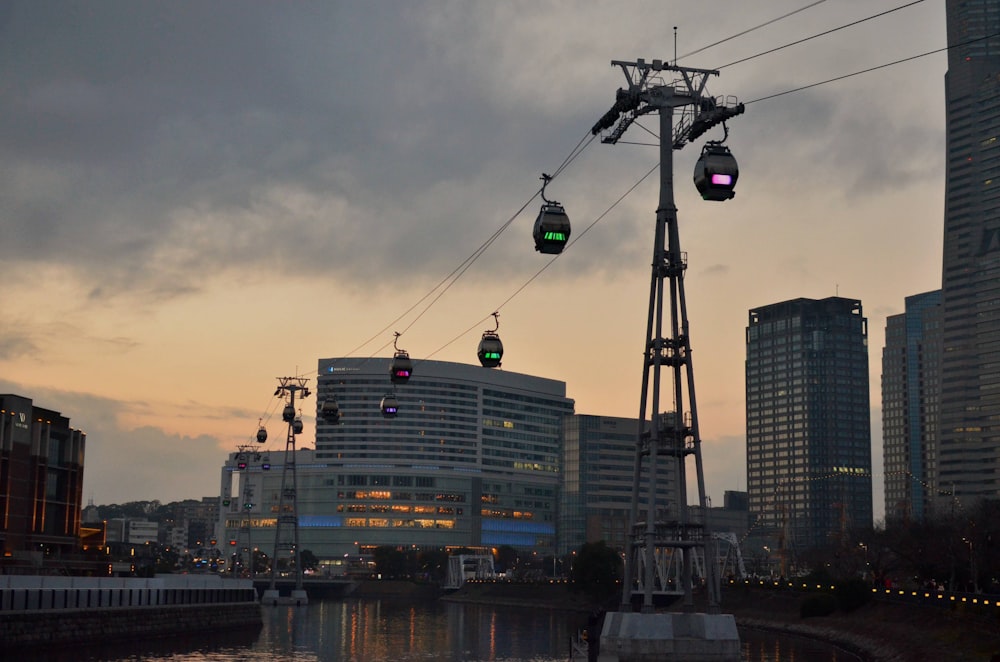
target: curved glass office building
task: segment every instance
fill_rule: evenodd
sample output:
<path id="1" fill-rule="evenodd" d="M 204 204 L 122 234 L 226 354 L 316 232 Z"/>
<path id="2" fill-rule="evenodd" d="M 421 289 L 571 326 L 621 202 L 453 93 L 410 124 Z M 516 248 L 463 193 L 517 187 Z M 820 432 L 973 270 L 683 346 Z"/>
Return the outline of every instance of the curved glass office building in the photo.
<path id="1" fill-rule="evenodd" d="M 385 545 L 424 548 L 509 546 L 543 555 L 554 554 L 564 416 L 574 413 L 574 402 L 566 397 L 565 382 L 471 365 L 436 361 L 414 361 L 412 377 L 404 384 L 390 382 L 390 358 L 336 358 L 320 360 L 314 398 L 302 403 L 321 408 L 324 401 L 335 397 L 342 415 L 338 425 L 317 418 L 315 451 L 298 451 L 296 465 L 300 545 L 323 559 L 341 558 Z M 241 470 L 235 453 L 223 470 L 223 494 L 231 493 L 233 503 L 241 499 L 233 492 L 251 487 L 250 513 L 230 508 L 225 520 L 227 538 L 237 541 L 241 527 L 256 537 L 253 545 L 271 551 L 284 453 L 272 451 Z M 385 417 L 380 406 L 384 397 L 391 394 L 399 405 L 395 416 Z M 237 471 L 245 482 L 240 488 L 231 477 Z M 297 447 L 306 445 L 300 436 Z"/>

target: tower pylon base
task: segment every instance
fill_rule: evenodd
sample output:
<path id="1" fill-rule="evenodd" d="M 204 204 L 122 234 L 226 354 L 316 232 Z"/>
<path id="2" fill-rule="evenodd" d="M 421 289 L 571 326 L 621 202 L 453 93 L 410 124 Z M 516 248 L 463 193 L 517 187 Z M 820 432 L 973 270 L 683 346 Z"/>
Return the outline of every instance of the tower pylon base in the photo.
<path id="1" fill-rule="evenodd" d="M 729 614 L 611 612 L 606 614 L 600 640 L 599 662 L 739 662 L 741 658 L 741 646 L 734 615 Z"/>

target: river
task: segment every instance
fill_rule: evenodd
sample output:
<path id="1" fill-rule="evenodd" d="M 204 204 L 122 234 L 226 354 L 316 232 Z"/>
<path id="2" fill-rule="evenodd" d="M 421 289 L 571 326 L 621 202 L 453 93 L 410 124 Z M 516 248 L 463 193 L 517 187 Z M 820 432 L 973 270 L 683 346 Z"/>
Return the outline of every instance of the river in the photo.
<path id="1" fill-rule="evenodd" d="M 386 600 L 356 599 L 315 601 L 306 607 L 264 607 L 261 631 L 189 636 L 125 645 L 53 652 L 32 658 L 38 662 L 424 662 L 567 662 L 572 635 L 585 624 L 586 615 L 549 610 L 438 602 L 404 603 Z M 751 662 L 856 662 L 857 658 L 815 641 L 741 631 L 744 661 Z"/>

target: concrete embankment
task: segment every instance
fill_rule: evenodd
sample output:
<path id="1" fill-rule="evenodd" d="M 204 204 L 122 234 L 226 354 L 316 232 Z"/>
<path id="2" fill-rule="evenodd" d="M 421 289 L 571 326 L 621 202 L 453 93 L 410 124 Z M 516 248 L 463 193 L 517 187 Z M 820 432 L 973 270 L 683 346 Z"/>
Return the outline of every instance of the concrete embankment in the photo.
<path id="1" fill-rule="evenodd" d="M 98 609 L 81 609 L 50 611 L 29 611 L 2 614 L 0 621 L 0 658 L 7 659 L 6 654 L 12 651 L 39 646 L 82 646 L 119 641 L 140 640 L 184 634 L 192 634 L 238 628 L 261 628 L 261 606 L 256 603 L 236 603 L 232 604 L 198 605 L 180 605 L 165 607 L 141 607 Z"/>
<path id="2" fill-rule="evenodd" d="M 257 594 L 248 580 L 225 580 L 216 576 L 165 575 L 149 579 L 40 576 L 0 576 L 0 650 L 2 659 L 31 659 L 23 656 L 11 657 L 9 651 L 40 646 L 74 646 L 232 630 L 259 630 L 262 626 L 261 608 Z"/>
<path id="3" fill-rule="evenodd" d="M 436 600 L 445 593 L 439 586 L 433 584 L 394 580 L 365 580 L 357 582 L 346 594 L 347 597 L 355 598 L 430 601 Z"/>
<path id="4" fill-rule="evenodd" d="M 738 626 L 819 640 L 838 646 L 869 662 L 995 662 L 1000 659 L 1000 609 L 996 614 L 954 606 L 927 606 L 891 603 L 876 599 L 848 613 L 838 611 L 828 616 L 804 618 L 799 614 L 802 604 L 809 594 L 805 592 L 729 587 L 723 589 L 722 612 L 735 615 Z M 446 595 L 441 599 L 473 603 L 588 611 L 594 608 L 580 593 L 573 593 L 566 584 L 468 583 L 454 593 Z"/>
<path id="5" fill-rule="evenodd" d="M 1000 651 L 1000 630 L 997 626 L 997 616 L 990 616 L 957 606 L 925 606 L 914 604 L 897 604 L 875 599 L 847 613 L 838 611 L 828 616 L 804 618 L 800 616 L 800 608 L 808 593 L 738 588 L 723 589 L 723 611 L 734 614 L 740 626 L 817 639 L 839 646 L 870 662 L 991 662 Z"/>
<path id="6" fill-rule="evenodd" d="M 454 592 L 446 594 L 440 599 L 447 601 L 522 607 L 543 608 L 582 612 L 591 612 L 595 607 L 583 593 L 571 591 L 570 584 L 563 582 L 518 583 L 510 582 L 468 582 Z"/>

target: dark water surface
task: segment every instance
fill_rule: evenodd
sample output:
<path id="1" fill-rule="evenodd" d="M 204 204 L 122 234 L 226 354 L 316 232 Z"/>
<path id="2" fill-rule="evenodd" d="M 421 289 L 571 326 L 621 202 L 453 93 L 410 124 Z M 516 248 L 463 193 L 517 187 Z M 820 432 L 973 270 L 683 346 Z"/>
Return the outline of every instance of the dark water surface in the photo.
<path id="1" fill-rule="evenodd" d="M 293 662 L 567 662 L 571 637 L 586 624 L 586 614 L 568 614 L 560 611 L 439 602 L 415 603 L 381 600 L 318 600 L 305 607 L 264 607 L 262 629 L 248 632 L 185 636 L 130 644 L 62 651 L 30 657 L 39 662 L 138 662 L 142 661 L 203 662 L 270 661 Z M 741 631 L 744 659 L 749 662 L 856 662 L 857 658 L 823 644 L 804 639 L 773 636 L 764 632 Z"/>

